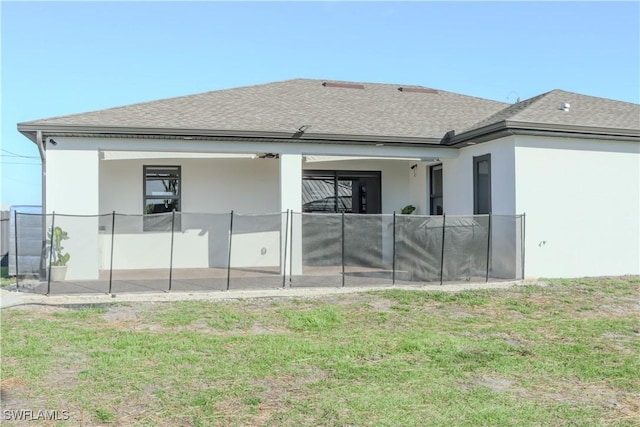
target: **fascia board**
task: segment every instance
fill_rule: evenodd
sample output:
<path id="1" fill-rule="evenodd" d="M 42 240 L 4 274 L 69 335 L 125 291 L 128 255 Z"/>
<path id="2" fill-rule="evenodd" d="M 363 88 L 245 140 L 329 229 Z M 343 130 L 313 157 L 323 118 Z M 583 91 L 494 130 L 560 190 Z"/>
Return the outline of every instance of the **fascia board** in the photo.
<path id="1" fill-rule="evenodd" d="M 406 143 L 440 145 L 440 138 L 391 136 L 369 135 L 329 134 L 331 133 L 306 133 L 300 138 L 302 140 L 309 139 L 334 140 L 339 141 L 365 141 L 385 143 L 405 142 Z"/>
<path id="2" fill-rule="evenodd" d="M 539 131 L 564 132 L 576 134 L 583 134 L 604 135 L 615 136 L 636 137 L 640 137 L 640 129 L 635 129 L 613 128 L 593 126 L 583 126 L 556 124 L 536 123 L 513 121 L 506 121 L 506 126 L 511 129 Z"/>
<path id="3" fill-rule="evenodd" d="M 505 121 L 501 121 L 476 129 L 453 136 L 447 145 L 457 148 L 464 146 L 466 142 L 471 140 L 475 143 L 485 142 L 489 140 L 496 139 L 498 134 L 502 135 L 508 130 Z"/>
<path id="4" fill-rule="evenodd" d="M 136 137 L 143 135 L 193 137 L 222 137 L 233 138 L 233 137 L 278 139 L 309 142 L 318 141 L 328 142 L 332 141 L 337 142 L 386 143 L 396 143 L 440 145 L 440 140 L 436 138 L 425 138 L 394 136 L 360 135 L 315 133 L 304 134 L 299 137 L 295 137 L 295 132 L 270 132 L 235 130 L 212 130 L 169 128 L 114 127 L 81 126 L 67 125 L 52 125 L 28 123 L 18 123 L 18 130 L 29 138 L 29 132 L 41 131 L 47 135 L 62 134 L 81 134 L 101 136 L 118 134 Z"/>
<path id="5" fill-rule="evenodd" d="M 511 121 L 501 121 L 490 125 L 457 135 L 452 138 L 448 146 L 459 148 L 466 145 L 467 142 L 472 141 L 476 143 L 480 143 L 510 135 L 558 136 L 626 140 L 634 141 L 640 139 L 640 130 L 636 129 L 627 129 L 581 126 L 527 122 Z"/>
<path id="6" fill-rule="evenodd" d="M 201 130 L 181 128 L 156 128 L 134 127 L 104 126 L 51 125 L 46 124 L 18 123 L 18 131 L 24 132 L 41 130 L 44 134 L 60 133 L 103 134 L 119 134 L 135 136 L 146 135 L 205 136 L 225 136 L 274 137 L 279 138 L 290 137 L 294 132 L 289 133 L 285 132 L 268 132 L 246 131 L 212 130 Z"/>

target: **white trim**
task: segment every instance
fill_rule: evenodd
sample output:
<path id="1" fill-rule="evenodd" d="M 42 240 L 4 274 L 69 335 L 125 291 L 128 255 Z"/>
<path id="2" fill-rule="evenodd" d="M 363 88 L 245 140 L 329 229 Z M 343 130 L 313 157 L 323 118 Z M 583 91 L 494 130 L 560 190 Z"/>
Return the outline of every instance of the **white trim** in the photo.
<path id="1" fill-rule="evenodd" d="M 209 153 L 187 152 L 155 152 L 133 151 L 104 151 L 100 151 L 100 160 L 119 160 L 142 159 L 160 159 L 171 158 L 173 159 L 184 158 L 257 158 L 257 154 L 224 153 Z"/>
<path id="2" fill-rule="evenodd" d="M 320 162 L 343 161 L 354 160 L 390 160 L 413 161 L 421 161 L 421 158 L 413 157 L 368 157 L 360 156 L 356 157 L 350 156 L 325 156 L 305 155 L 303 160 L 307 163 Z"/>

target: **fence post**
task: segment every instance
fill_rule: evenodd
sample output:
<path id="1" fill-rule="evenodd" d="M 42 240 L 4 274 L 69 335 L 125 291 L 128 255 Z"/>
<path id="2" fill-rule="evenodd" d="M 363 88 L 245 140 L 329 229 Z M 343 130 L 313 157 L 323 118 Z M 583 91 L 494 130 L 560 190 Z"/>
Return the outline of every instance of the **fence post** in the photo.
<path id="1" fill-rule="evenodd" d="M 290 249 L 290 257 L 291 259 L 289 265 L 289 286 L 291 289 L 292 285 L 292 277 L 294 257 L 293 245 L 294 239 L 293 240 L 294 221 L 295 217 L 295 213 L 292 209 L 291 214 L 291 231 L 289 235 L 289 237 L 290 243 L 289 241 Z M 302 224 L 302 213 L 300 213 L 300 221 Z"/>
<path id="2" fill-rule="evenodd" d="M 492 215 L 490 212 L 489 214 L 488 231 L 487 246 L 486 267 L 486 282 L 488 283 L 489 279 L 490 261 L 492 233 Z"/>
<path id="3" fill-rule="evenodd" d="M 396 265 L 396 212 L 394 209 L 393 216 L 393 232 L 392 259 L 392 285 L 395 285 Z"/>
<path id="4" fill-rule="evenodd" d="M 112 225 L 111 242 L 110 261 L 109 282 L 109 287 L 108 294 L 112 294 L 112 278 L 113 264 L 114 242 L 115 217 L 115 211 L 116 210 L 112 211 Z"/>
<path id="5" fill-rule="evenodd" d="M 14 231 L 15 239 L 14 243 L 15 249 L 15 258 L 16 276 L 15 274 L 16 282 L 16 287 L 19 291 L 20 284 L 19 286 L 19 277 L 18 279 L 19 274 L 18 253 L 18 210 L 14 211 Z"/>
<path id="6" fill-rule="evenodd" d="M 445 238 L 446 218 L 446 214 L 443 213 L 442 218 L 443 216 L 442 235 L 442 240 L 441 255 L 440 276 L 440 285 L 443 285 L 443 274 L 444 262 L 445 242 Z"/>
<path id="7" fill-rule="evenodd" d="M 471 253 L 469 257 L 473 262 L 475 265 L 475 254 L 473 248 L 474 250 L 475 236 L 475 216 L 472 216 L 471 226 L 472 230 L 471 247 Z M 472 272 L 472 269 L 471 262 L 467 262 L 467 281 L 471 282 L 472 273 L 474 273 L 475 271 Z"/>
<path id="8" fill-rule="evenodd" d="M 169 285 L 168 292 L 170 292 L 172 288 L 172 268 L 173 260 L 174 238 L 174 232 L 175 216 L 176 210 L 175 212 L 175 208 L 172 212 L 171 234 L 170 260 L 169 279 Z"/>
<path id="9" fill-rule="evenodd" d="M 53 244 L 54 235 L 55 219 L 55 211 L 53 211 L 52 214 L 52 221 L 50 239 L 49 262 L 48 270 L 47 285 L 47 291 L 46 295 L 48 296 L 50 293 L 51 275 L 51 271 L 53 252 L 54 251 Z"/>
<path id="10" fill-rule="evenodd" d="M 525 237 L 526 225 L 525 221 L 526 217 L 526 213 L 523 213 L 522 217 L 521 226 L 521 259 L 522 275 L 521 279 L 524 280 L 525 276 Z"/>
<path id="11" fill-rule="evenodd" d="M 228 242 L 229 242 L 228 256 L 227 277 L 227 283 L 226 290 L 228 291 L 230 288 L 230 280 L 231 262 L 232 246 L 233 224 L 234 212 L 232 209 L 230 216 L 230 221 L 229 238 Z"/>
<path id="12" fill-rule="evenodd" d="M 344 234 L 345 228 L 345 214 L 343 210 L 341 217 L 341 253 L 342 275 L 342 287 L 346 286 L 345 285 L 345 238 Z"/>
<path id="13" fill-rule="evenodd" d="M 285 288 L 286 280 L 287 253 L 288 239 L 289 218 L 289 214 L 290 210 L 288 209 L 287 208 L 285 226 L 284 250 L 284 255 L 282 269 L 283 276 L 282 283 L 282 287 Z M 280 241 L 282 242 L 282 235 Z"/>
<path id="14" fill-rule="evenodd" d="M 39 279 L 42 281 L 46 280 L 47 270 L 46 264 L 47 252 L 47 235 L 46 214 L 41 210 L 40 216 L 41 238 L 41 248 L 39 266 Z"/>

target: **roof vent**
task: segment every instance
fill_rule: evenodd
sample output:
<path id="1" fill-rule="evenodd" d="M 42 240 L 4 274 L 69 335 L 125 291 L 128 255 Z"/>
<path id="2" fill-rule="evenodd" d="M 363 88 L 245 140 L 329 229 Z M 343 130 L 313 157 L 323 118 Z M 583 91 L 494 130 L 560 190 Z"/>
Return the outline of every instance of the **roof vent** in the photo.
<path id="1" fill-rule="evenodd" d="M 432 94 L 438 94 L 438 91 L 434 89 L 425 88 L 419 87 L 398 87 L 398 91 L 403 92 L 425 93 Z"/>
<path id="2" fill-rule="evenodd" d="M 327 82 L 323 82 L 322 85 L 325 87 L 347 88 L 350 89 L 364 89 L 364 84 L 348 83 Z"/>
<path id="3" fill-rule="evenodd" d="M 566 102 L 562 102 L 560 106 L 560 110 L 567 112 L 568 112 L 570 108 L 570 104 Z"/>

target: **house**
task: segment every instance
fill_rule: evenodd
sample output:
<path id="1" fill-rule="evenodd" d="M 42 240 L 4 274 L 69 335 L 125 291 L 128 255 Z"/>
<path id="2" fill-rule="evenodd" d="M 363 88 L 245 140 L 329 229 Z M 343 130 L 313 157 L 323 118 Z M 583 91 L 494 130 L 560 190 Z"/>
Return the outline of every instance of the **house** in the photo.
<path id="1" fill-rule="evenodd" d="M 38 146 L 43 160 L 43 204 L 47 212 L 88 215 L 116 212 L 131 215 L 177 212 L 342 212 L 369 214 L 391 214 L 410 204 L 417 208 L 415 215 L 526 214 L 525 276 L 559 277 L 640 274 L 640 105 L 556 90 L 514 104 L 510 104 L 418 86 L 297 79 L 180 97 L 79 114 L 20 123 L 17 129 Z M 128 244 L 132 253 L 154 245 L 152 234 Z"/>

